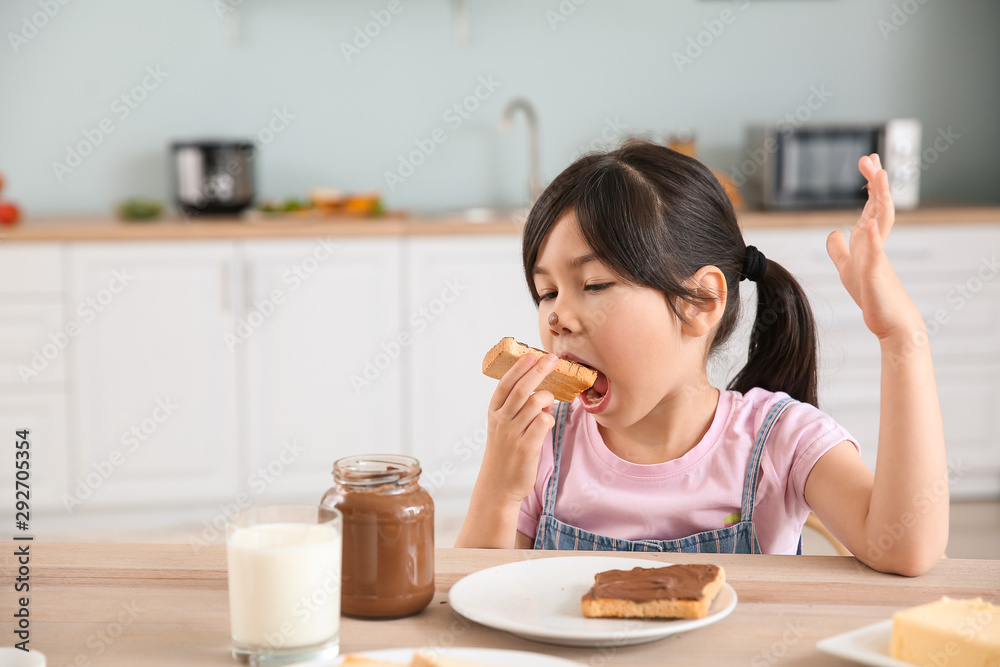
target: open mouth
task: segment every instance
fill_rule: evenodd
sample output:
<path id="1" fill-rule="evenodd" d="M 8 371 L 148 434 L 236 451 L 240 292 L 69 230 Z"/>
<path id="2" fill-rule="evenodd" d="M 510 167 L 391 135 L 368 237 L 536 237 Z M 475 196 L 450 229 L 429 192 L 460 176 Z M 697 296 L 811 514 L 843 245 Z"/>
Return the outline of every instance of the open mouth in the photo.
<path id="1" fill-rule="evenodd" d="M 589 412 L 594 413 L 601 412 L 606 406 L 611 387 L 608 379 L 604 373 L 597 369 L 586 361 L 574 355 L 565 353 L 558 356 L 564 359 L 577 363 L 597 372 L 597 378 L 593 386 L 582 393 L 580 397 L 583 408 Z"/>
<path id="2" fill-rule="evenodd" d="M 585 403 L 592 405 L 598 405 L 604 400 L 608 393 L 609 387 L 609 383 L 607 377 L 601 372 L 597 370 L 598 376 L 593 386 L 585 391 L 582 396 Z"/>

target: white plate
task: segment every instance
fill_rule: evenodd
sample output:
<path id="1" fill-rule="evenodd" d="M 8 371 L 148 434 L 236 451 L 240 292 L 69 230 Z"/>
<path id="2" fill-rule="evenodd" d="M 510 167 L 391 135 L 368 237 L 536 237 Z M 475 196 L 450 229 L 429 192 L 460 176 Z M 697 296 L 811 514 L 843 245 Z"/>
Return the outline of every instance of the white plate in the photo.
<path id="1" fill-rule="evenodd" d="M 832 637 L 821 640 L 817 644 L 818 649 L 830 654 L 864 664 L 880 667 L 914 667 L 911 663 L 900 661 L 891 657 L 890 646 L 893 620 L 889 619 Z"/>
<path id="2" fill-rule="evenodd" d="M 658 561 L 613 557 L 554 557 L 511 563 L 480 571 L 464 577 L 451 588 L 449 601 L 453 609 L 470 620 L 532 640 L 570 646 L 622 646 L 648 642 L 717 622 L 732 612 L 737 603 L 736 593 L 727 583 L 722 587 L 705 619 L 608 619 L 583 617 L 580 598 L 592 587 L 595 573 L 614 569 L 631 569 L 638 566 L 663 567 L 670 564 Z"/>
<path id="3" fill-rule="evenodd" d="M 421 650 L 444 657 L 456 658 L 501 667 L 579 667 L 579 663 L 560 658 L 530 652 L 496 649 L 474 648 L 458 648 L 393 649 L 353 653 L 363 657 L 409 664 L 415 651 Z M 344 659 L 342 655 L 334 665 L 340 665 Z"/>
<path id="4" fill-rule="evenodd" d="M 46 663 L 46 659 L 44 655 L 33 649 L 26 652 L 16 648 L 10 647 L 4 647 L 0 649 L 0 664 L 4 667 L 45 667 Z"/>

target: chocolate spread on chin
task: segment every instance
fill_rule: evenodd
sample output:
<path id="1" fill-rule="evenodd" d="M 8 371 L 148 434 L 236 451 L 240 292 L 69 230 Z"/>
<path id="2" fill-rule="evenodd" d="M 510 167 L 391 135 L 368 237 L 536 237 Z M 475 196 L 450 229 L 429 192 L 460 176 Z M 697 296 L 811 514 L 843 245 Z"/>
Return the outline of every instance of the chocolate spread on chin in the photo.
<path id="1" fill-rule="evenodd" d="M 391 455 L 351 457 L 337 461 L 334 468 L 335 486 L 326 493 L 321 504 L 326 507 L 336 507 L 343 515 L 343 546 L 341 612 L 346 615 L 367 618 L 396 618 L 418 613 L 429 604 L 434 594 L 434 510 L 432 497 L 417 483 L 420 472 L 419 463 L 411 457 Z"/>
<path id="2" fill-rule="evenodd" d="M 598 573 L 595 577 L 595 584 L 582 598 L 591 600 L 606 599 L 621 599 L 639 602 L 654 600 L 698 600 L 702 598 L 705 586 L 716 579 L 719 574 L 719 567 L 715 565 L 690 564 L 653 568 L 637 567 L 631 570 L 614 570 Z"/>

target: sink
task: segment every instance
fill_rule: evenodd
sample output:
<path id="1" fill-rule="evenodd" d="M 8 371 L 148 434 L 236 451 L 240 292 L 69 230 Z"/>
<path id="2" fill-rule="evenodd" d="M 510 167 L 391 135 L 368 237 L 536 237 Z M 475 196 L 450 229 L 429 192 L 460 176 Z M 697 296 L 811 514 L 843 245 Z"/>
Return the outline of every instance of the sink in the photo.
<path id="1" fill-rule="evenodd" d="M 419 219 L 431 219 L 449 222 L 462 223 L 482 223 L 511 221 L 523 223 L 527 217 L 528 209 L 520 207 L 470 207 L 458 209 L 447 209 L 414 211 L 411 217 Z"/>

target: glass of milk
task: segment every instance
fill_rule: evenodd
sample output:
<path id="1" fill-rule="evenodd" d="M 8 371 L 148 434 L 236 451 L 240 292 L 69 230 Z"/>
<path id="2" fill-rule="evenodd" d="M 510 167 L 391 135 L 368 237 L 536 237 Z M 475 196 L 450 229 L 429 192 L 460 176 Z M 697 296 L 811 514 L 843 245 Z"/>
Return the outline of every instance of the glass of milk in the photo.
<path id="1" fill-rule="evenodd" d="M 307 504 L 291 504 L 249 508 L 230 517 L 227 526 L 227 554 L 229 601 L 233 657 L 241 663 L 270 664 L 336 657 L 339 651 L 339 636 L 342 541 L 342 515 L 338 511 Z"/>

